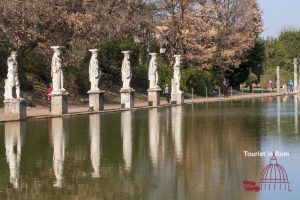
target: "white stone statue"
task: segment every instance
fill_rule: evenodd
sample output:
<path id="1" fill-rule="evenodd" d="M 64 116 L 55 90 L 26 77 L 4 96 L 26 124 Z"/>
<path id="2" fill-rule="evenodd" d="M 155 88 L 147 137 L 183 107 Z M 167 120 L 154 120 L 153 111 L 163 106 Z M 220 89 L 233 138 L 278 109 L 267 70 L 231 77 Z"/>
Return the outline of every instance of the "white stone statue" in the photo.
<path id="1" fill-rule="evenodd" d="M 157 62 L 157 53 L 150 53 L 151 57 L 151 59 L 149 65 L 148 77 L 149 83 L 149 88 L 151 89 L 155 88 L 159 88 L 158 83 L 158 79 Z"/>
<path id="2" fill-rule="evenodd" d="M 130 59 L 130 51 L 122 51 L 122 52 L 124 55 L 124 59 L 122 63 L 122 77 L 123 85 L 122 89 L 130 89 L 130 83 L 132 76 L 132 74 L 130 64 L 129 57 Z"/>
<path id="3" fill-rule="evenodd" d="M 5 85 L 4 89 L 5 89 L 4 95 L 4 99 L 6 100 L 10 100 L 14 99 L 13 94 L 13 87 L 17 88 L 16 89 L 16 95 L 17 99 L 20 99 L 20 85 L 18 75 L 18 69 L 17 56 L 17 52 L 15 51 L 13 51 L 7 61 L 8 69 L 7 75 L 7 79 L 5 79 Z"/>
<path id="4" fill-rule="evenodd" d="M 173 68 L 174 68 L 173 76 L 172 85 L 172 92 L 177 93 L 175 92 L 180 92 L 180 77 L 181 79 L 180 70 L 180 61 L 181 55 L 174 55 L 175 59 L 175 63 Z"/>
<path id="5" fill-rule="evenodd" d="M 52 94 L 61 94 L 65 92 L 65 90 L 63 86 L 64 77 L 63 76 L 63 64 L 61 58 L 59 57 L 61 53 L 61 48 L 63 47 L 57 46 L 53 46 L 51 48 L 54 50 L 54 54 L 52 58 L 51 69 L 51 73 L 53 88 Z"/>
<path id="6" fill-rule="evenodd" d="M 92 55 L 89 66 L 89 79 L 91 84 L 91 88 L 90 91 L 100 91 L 99 87 L 98 86 L 99 80 L 101 75 L 101 71 L 99 69 L 99 63 L 97 59 L 98 53 L 98 49 L 91 49 L 88 51 L 92 52 Z"/>

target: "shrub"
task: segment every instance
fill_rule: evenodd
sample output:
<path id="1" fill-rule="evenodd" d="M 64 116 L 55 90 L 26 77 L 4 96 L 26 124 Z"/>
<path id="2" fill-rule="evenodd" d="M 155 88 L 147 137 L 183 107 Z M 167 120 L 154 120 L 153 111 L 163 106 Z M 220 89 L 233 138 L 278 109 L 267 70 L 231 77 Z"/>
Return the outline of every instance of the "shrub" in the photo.
<path id="1" fill-rule="evenodd" d="M 139 65 L 138 61 L 139 49 L 137 45 L 131 40 L 109 40 L 104 42 L 101 46 L 100 44 L 99 57 L 98 55 L 99 61 L 100 69 L 105 73 L 111 74 L 113 78 L 112 82 L 116 84 L 120 84 L 121 76 L 121 68 L 123 57 L 122 51 L 127 50 L 131 51 L 130 58 L 131 65 L 134 76 L 135 76 L 135 72 L 139 72 Z M 135 84 L 135 82 L 133 77 L 133 84 Z"/>
<path id="2" fill-rule="evenodd" d="M 173 68 L 165 62 L 164 62 L 160 59 L 158 59 L 158 69 L 159 79 L 159 83 L 158 83 L 161 88 L 162 88 L 167 84 L 171 86 L 171 81 L 173 77 Z"/>
<path id="3" fill-rule="evenodd" d="M 199 70 L 195 69 L 192 67 L 185 69 L 182 72 L 182 80 L 181 78 L 182 90 L 183 90 L 187 92 L 191 92 L 192 88 L 193 88 L 195 94 L 205 96 L 206 92 L 206 87 L 208 91 L 211 91 L 212 89 L 213 84 L 212 73 L 208 71 L 204 70 Z"/>
<path id="4" fill-rule="evenodd" d="M 274 85 L 276 84 L 276 73 L 275 69 L 271 70 L 271 69 L 265 71 L 264 75 L 261 75 L 260 80 L 261 87 L 267 88 L 268 87 L 268 83 L 270 79 L 272 80 Z M 289 80 L 293 80 L 293 73 L 289 71 L 284 69 L 280 69 L 280 85 L 284 85 L 283 84 L 288 82 Z"/>
<path id="5" fill-rule="evenodd" d="M 246 84 L 249 85 L 250 85 L 258 80 L 258 78 L 256 74 L 252 73 L 251 72 L 248 76 L 247 81 L 246 79 Z"/>

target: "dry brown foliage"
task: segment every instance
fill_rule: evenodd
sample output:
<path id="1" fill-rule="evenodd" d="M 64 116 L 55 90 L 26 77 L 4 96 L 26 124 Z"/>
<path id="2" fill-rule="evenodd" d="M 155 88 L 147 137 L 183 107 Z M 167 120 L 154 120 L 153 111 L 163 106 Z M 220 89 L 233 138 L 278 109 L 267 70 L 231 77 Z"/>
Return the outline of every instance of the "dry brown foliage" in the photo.
<path id="1" fill-rule="evenodd" d="M 138 37 L 148 50 L 151 43 L 159 44 L 164 43 L 168 48 L 167 54 L 170 59 L 173 54 L 183 54 L 184 61 L 196 64 L 201 68 L 206 68 L 214 66 L 219 66 L 225 69 L 238 67 L 254 44 L 259 34 L 262 30 L 262 24 L 261 13 L 257 6 L 256 0 L 136 0 L 10 0 L 0 0 L 0 31 L 6 35 L 16 49 L 25 53 L 37 47 L 50 54 L 49 45 L 64 45 L 70 50 L 69 59 L 75 61 L 83 58 L 87 48 L 94 48 L 105 40 L 115 38 L 131 38 Z"/>
<path id="2" fill-rule="evenodd" d="M 201 68 L 208 68 L 214 66 L 218 66 L 226 69 L 238 67 L 244 60 L 248 52 L 254 45 L 259 33 L 262 31 L 262 24 L 261 13 L 257 5 L 256 0 L 159 0 L 158 4 L 160 8 L 161 19 L 156 22 L 161 26 L 167 27 L 167 31 L 159 32 L 169 43 L 172 55 L 176 53 L 182 54 L 187 61 L 194 63 Z"/>

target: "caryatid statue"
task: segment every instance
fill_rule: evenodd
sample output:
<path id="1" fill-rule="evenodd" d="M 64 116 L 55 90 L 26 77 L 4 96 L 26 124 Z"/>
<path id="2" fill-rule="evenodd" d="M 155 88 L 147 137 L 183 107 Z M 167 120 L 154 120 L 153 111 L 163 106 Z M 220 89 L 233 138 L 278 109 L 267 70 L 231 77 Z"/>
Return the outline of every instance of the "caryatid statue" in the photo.
<path id="1" fill-rule="evenodd" d="M 157 62 L 157 53 L 151 53 L 150 52 L 151 58 L 149 65 L 148 77 L 149 83 L 149 88 L 159 88 L 158 83 L 158 79 Z"/>
<path id="2" fill-rule="evenodd" d="M 99 62 L 97 58 L 98 54 L 98 49 L 91 49 L 89 50 L 92 54 L 92 55 L 89 66 L 89 79 L 91 84 L 91 88 L 90 91 L 99 91 L 100 89 L 98 87 L 99 80 L 101 75 L 101 71 L 99 69 Z"/>
<path id="3" fill-rule="evenodd" d="M 175 92 L 179 92 L 180 90 L 180 77 L 181 79 L 180 70 L 180 61 L 181 55 L 174 55 L 175 59 L 175 63 L 173 69 L 174 67 L 173 77 L 173 81 L 174 81 L 172 85 L 172 93 L 173 91 Z"/>
<path id="4" fill-rule="evenodd" d="M 130 59 L 130 51 L 122 51 L 122 52 L 124 55 L 124 59 L 122 63 L 122 77 L 123 85 L 122 89 L 130 89 L 130 83 L 132 76 L 132 74 L 130 64 L 129 57 Z"/>
<path id="5" fill-rule="evenodd" d="M 63 64 L 61 58 L 60 59 L 61 49 L 63 47 L 57 46 L 53 46 L 51 47 L 54 51 L 54 54 L 52 58 L 51 69 L 51 73 L 53 88 L 52 94 L 54 93 L 58 94 L 59 93 L 64 93 L 65 91 L 64 87 L 63 86 L 64 77 L 63 76 Z"/>
<path id="6" fill-rule="evenodd" d="M 14 99 L 13 94 L 13 87 L 17 88 L 16 89 L 16 95 L 17 99 L 20 99 L 20 84 L 18 76 L 18 69 L 17 56 L 17 52 L 15 51 L 13 51 L 7 61 L 8 69 L 7 75 L 7 79 L 5 79 L 5 89 L 4 98 L 5 100 L 9 100 Z"/>

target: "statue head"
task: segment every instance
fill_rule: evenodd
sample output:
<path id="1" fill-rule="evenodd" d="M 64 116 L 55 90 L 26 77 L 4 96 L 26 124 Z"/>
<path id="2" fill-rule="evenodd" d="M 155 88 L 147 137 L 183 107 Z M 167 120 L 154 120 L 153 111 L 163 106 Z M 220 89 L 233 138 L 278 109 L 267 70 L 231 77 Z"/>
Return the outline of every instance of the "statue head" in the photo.
<path id="1" fill-rule="evenodd" d="M 157 58 L 157 53 L 149 53 L 150 56 L 151 54 L 151 60 L 152 58 L 155 62 Z"/>
<path id="2" fill-rule="evenodd" d="M 12 51 L 10 56 L 15 62 L 17 58 L 17 51 Z"/>
<path id="3" fill-rule="evenodd" d="M 61 54 L 61 50 L 65 47 L 61 46 L 51 46 L 51 50 L 52 48 L 54 52 L 54 55 L 59 56 Z"/>
<path id="4" fill-rule="evenodd" d="M 122 51 L 122 52 L 124 55 L 124 59 L 127 59 L 127 61 L 130 57 L 130 51 Z"/>
<path id="5" fill-rule="evenodd" d="M 97 58 L 98 54 L 98 49 L 89 49 L 89 50 L 92 54 L 93 59 L 94 58 Z"/>
<path id="6" fill-rule="evenodd" d="M 294 59 L 293 62 L 294 60 L 294 65 L 298 65 L 298 58 L 294 58 Z"/>
<path id="7" fill-rule="evenodd" d="M 58 56 L 62 53 L 60 51 L 56 51 L 53 53 L 57 56 Z"/>
<path id="8" fill-rule="evenodd" d="M 180 61 L 181 55 L 174 55 L 175 61 L 176 63 L 180 63 Z"/>

